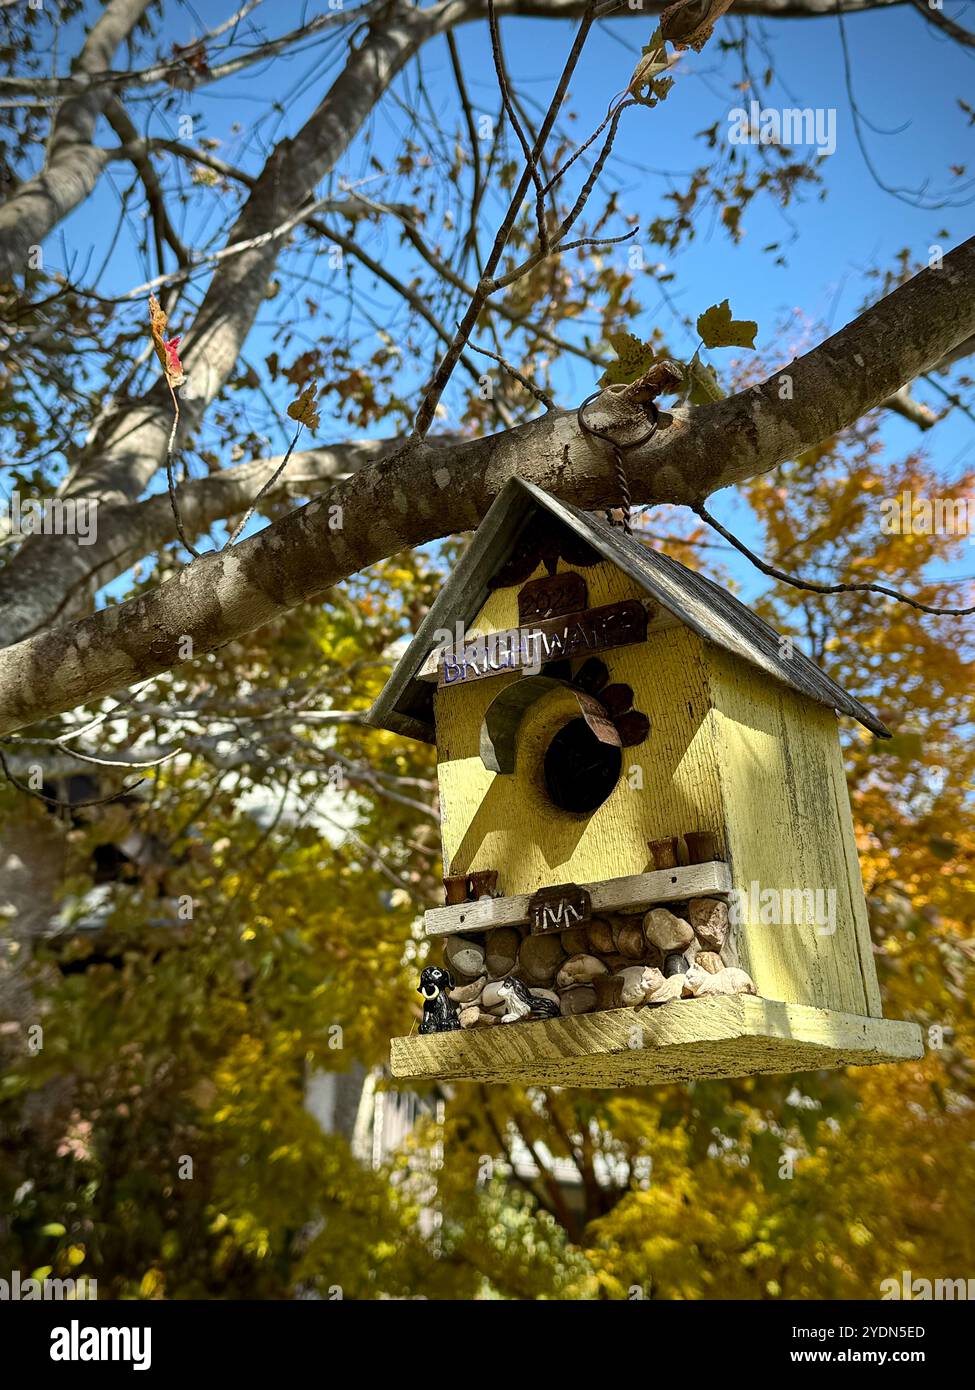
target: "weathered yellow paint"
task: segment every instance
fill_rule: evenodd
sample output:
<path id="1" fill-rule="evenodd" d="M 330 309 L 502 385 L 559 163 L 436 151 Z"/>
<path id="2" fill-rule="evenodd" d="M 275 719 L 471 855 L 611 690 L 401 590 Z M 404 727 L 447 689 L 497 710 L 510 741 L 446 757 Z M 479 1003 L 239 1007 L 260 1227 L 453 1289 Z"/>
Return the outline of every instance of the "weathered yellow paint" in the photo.
<path id="1" fill-rule="evenodd" d="M 871 1016 L 882 1014 L 834 712 L 805 698 L 678 625 L 652 629 L 647 643 L 601 653 L 612 681 L 632 685 L 635 706 L 648 714 L 652 728 L 644 744 L 623 750 L 623 775 L 609 799 L 591 816 L 572 816 L 551 804 L 541 774 L 545 750 L 558 727 L 579 713 L 570 694 L 557 690 L 530 708 L 520 729 L 515 774 L 507 777 L 489 773 L 479 757 L 479 730 L 487 706 L 514 673 L 436 691 L 435 705 L 445 873 L 454 874 L 497 868 L 500 894 L 510 897 L 560 882 L 583 883 L 641 873 L 650 866 L 646 841 L 705 829 L 716 833 L 746 908 L 736 941 L 740 960 L 765 998 Z M 753 885 L 778 893 L 819 894 L 826 921 L 763 923 L 751 907 Z M 605 562 L 583 569 L 591 607 L 644 595 L 637 585 L 614 566 Z M 485 634 L 517 626 L 517 586 L 492 593 L 471 628 Z"/>
<path id="2" fill-rule="evenodd" d="M 924 1051 L 918 1024 L 855 1016 L 840 1012 L 740 995 L 675 1001 L 661 1006 L 613 1010 L 581 1016 L 392 1039 L 391 1075 L 404 1079 L 452 1078 L 489 1082 L 592 1087 L 620 1087 L 764 1073 L 778 1073 L 919 1059 Z"/>
<path id="3" fill-rule="evenodd" d="M 855 832 L 842 753 L 838 738 L 834 738 L 830 745 L 831 775 L 842 847 L 847 871 L 846 888 L 849 895 L 850 910 L 854 925 L 868 1016 L 883 1017 L 882 1001 L 875 962 L 867 908 L 857 850 Z"/>
<path id="4" fill-rule="evenodd" d="M 707 648 L 726 824 L 726 840 L 734 884 L 748 904 L 738 938 L 741 961 L 764 997 L 825 1007 L 861 1015 L 881 1015 L 879 993 L 869 942 L 869 932 L 834 712 L 805 698 L 717 648 Z M 805 894 L 804 923 L 761 922 L 761 894 L 773 889 L 784 907 L 783 893 Z M 817 908 L 822 922 L 809 921 Z"/>
<path id="5" fill-rule="evenodd" d="M 529 709 L 519 733 L 515 775 L 501 777 L 486 771 L 479 755 L 479 730 L 487 705 L 516 674 L 499 676 L 437 691 L 435 702 L 444 861 L 446 873 L 459 874 L 489 868 L 499 869 L 499 891 L 505 895 L 531 892 L 539 886 L 564 881 L 585 882 L 643 872 L 650 864 L 646 841 L 686 831 L 712 830 L 721 838 L 724 817 L 703 642 L 683 626 L 652 632 L 647 643 L 599 653 L 609 670 L 609 681 L 632 685 L 635 706 L 649 715 L 652 730 L 644 744 L 623 750 L 623 775 L 609 799 L 591 816 L 572 816 L 552 805 L 542 783 L 542 760 L 553 733 L 578 711 L 570 694 L 554 692 Z M 590 607 L 643 595 L 636 584 L 615 567 L 606 562 L 577 571 L 587 579 Z M 481 634 L 517 626 L 517 587 L 494 592 L 471 627 Z"/>

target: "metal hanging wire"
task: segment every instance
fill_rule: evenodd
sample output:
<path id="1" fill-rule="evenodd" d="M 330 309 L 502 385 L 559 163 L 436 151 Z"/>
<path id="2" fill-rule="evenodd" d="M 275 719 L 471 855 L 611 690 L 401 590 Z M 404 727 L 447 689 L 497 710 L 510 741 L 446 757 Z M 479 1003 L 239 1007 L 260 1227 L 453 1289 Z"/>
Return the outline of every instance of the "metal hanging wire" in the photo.
<path id="1" fill-rule="evenodd" d="M 577 421 L 581 431 L 586 434 L 600 439 L 609 445 L 612 452 L 615 480 L 621 503 L 622 521 L 613 516 L 613 509 L 608 509 L 606 515 L 610 525 L 621 525 L 626 535 L 632 535 L 631 519 L 631 493 L 623 457 L 624 453 L 645 445 L 657 431 L 660 411 L 653 400 L 646 401 L 646 408 L 652 412 L 652 421 L 648 430 L 638 438 L 624 443 L 617 440 L 608 431 L 592 426 L 586 421 L 585 412 L 588 405 L 604 393 L 598 388 L 579 405 L 577 412 Z"/>

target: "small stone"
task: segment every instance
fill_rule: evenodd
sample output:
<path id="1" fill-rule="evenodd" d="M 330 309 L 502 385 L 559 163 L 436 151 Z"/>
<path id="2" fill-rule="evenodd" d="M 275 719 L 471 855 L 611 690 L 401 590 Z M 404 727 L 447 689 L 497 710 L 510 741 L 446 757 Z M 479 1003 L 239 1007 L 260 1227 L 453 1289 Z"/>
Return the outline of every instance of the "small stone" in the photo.
<path id="1" fill-rule="evenodd" d="M 647 995 L 645 1002 L 649 1004 L 660 1004 L 681 998 L 685 988 L 686 974 L 678 974 L 661 979 Z"/>
<path id="2" fill-rule="evenodd" d="M 594 988 L 590 985 L 583 984 L 571 987 L 563 992 L 560 997 L 560 1008 L 563 1016 L 572 1016 L 588 1013 L 596 1007 L 596 996 Z"/>
<path id="3" fill-rule="evenodd" d="M 646 948 L 646 943 L 641 923 L 637 918 L 630 922 L 615 928 L 613 933 L 616 950 L 625 957 L 635 960 L 639 960 L 643 958 Z"/>
<path id="4" fill-rule="evenodd" d="M 632 959 L 621 954 L 613 953 L 613 954 L 602 956 L 601 958 L 607 966 L 611 972 L 616 972 L 633 964 Z"/>
<path id="5" fill-rule="evenodd" d="M 620 975 L 596 976 L 592 982 L 595 993 L 597 1009 L 611 1009 L 621 1007 L 624 982 Z"/>
<path id="6" fill-rule="evenodd" d="M 480 1002 L 482 1009 L 489 1010 L 506 1004 L 504 1000 L 498 991 L 498 986 L 501 982 L 497 982 L 490 982 L 486 984 L 481 995 Z"/>
<path id="7" fill-rule="evenodd" d="M 564 963 L 557 973 L 556 982 L 560 990 L 583 984 L 589 984 L 596 976 L 608 974 L 608 968 L 604 962 L 589 954 L 581 954 L 572 957 Z"/>
<path id="8" fill-rule="evenodd" d="M 664 975 L 669 978 L 675 975 L 683 975 L 687 973 L 690 967 L 688 960 L 684 954 L 675 952 L 668 955 L 665 960 L 664 967 Z"/>
<path id="9" fill-rule="evenodd" d="M 500 1017 L 482 1010 L 479 1011 L 478 1026 L 488 1026 L 496 1024 L 500 1022 Z"/>
<path id="10" fill-rule="evenodd" d="M 664 980 L 661 972 L 651 967 L 641 966 L 632 966 L 621 970 L 614 978 L 622 980 L 621 1002 L 624 1006 L 635 1007 L 645 1002 L 647 998 L 659 985 Z"/>
<path id="11" fill-rule="evenodd" d="M 645 947 L 644 954 L 642 960 L 643 963 L 659 970 L 662 972 L 665 959 L 664 953 L 659 950 L 656 946 L 647 943 Z"/>
<path id="12" fill-rule="evenodd" d="M 511 972 L 517 963 L 521 938 L 519 933 L 512 928 L 500 927 L 487 933 L 485 947 L 485 957 L 488 970 L 492 975 L 503 976 Z"/>
<path id="13" fill-rule="evenodd" d="M 691 925 L 702 946 L 709 950 L 717 952 L 721 950 L 727 935 L 729 921 L 727 904 L 721 900 L 710 898 L 698 898 L 690 901 L 688 905 L 688 913 Z"/>
<path id="14" fill-rule="evenodd" d="M 656 947 L 666 955 L 672 952 L 684 950 L 693 941 L 694 933 L 689 923 L 665 908 L 656 908 L 650 910 L 644 917 L 643 926 L 647 942 Z"/>
<path id="15" fill-rule="evenodd" d="M 462 1029 L 468 1029 L 476 1026 L 480 1019 L 481 1010 L 474 1004 L 462 1008 L 459 1012 L 459 1020 Z"/>
<path id="16" fill-rule="evenodd" d="M 587 950 L 601 954 L 611 954 L 616 948 L 611 924 L 604 918 L 593 918 L 587 926 Z"/>
<path id="17" fill-rule="evenodd" d="M 715 974 L 724 968 L 723 963 L 719 955 L 715 952 L 702 950 L 697 952 L 694 958 L 694 964 L 711 974 Z"/>
<path id="18" fill-rule="evenodd" d="M 482 945 L 462 936 L 453 935 L 447 937 L 444 946 L 444 955 L 447 965 L 452 971 L 469 979 L 477 977 L 484 973 L 485 953 Z"/>
<path id="19" fill-rule="evenodd" d="M 461 1005 L 467 1005 L 477 1000 L 481 994 L 487 982 L 486 976 L 482 975 L 469 983 L 460 985 L 447 992 L 449 1000 Z"/>
<path id="20" fill-rule="evenodd" d="M 528 936 L 522 942 L 519 954 L 519 963 L 520 971 L 530 985 L 547 985 L 554 979 L 556 972 L 564 958 L 564 952 L 557 934 Z"/>
<path id="21" fill-rule="evenodd" d="M 587 933 L 584 928 L 573 928 L 560 933 L 561 944 L 566 954 L 571 955 L 587 952 L 588 947 Z"/>

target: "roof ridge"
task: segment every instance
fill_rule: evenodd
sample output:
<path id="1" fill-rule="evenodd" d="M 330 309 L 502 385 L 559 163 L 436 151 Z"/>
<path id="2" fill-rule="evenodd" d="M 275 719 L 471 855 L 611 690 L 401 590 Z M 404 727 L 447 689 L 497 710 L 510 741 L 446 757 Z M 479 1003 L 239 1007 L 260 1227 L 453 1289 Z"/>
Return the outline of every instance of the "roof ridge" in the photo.
<path id="1" fill-rule="evenodd" d="M 889 730 L 868 708 L 846 691 L 797 646 L 782 647 L 786 639 L 742 601 L 707 576 L 690 568 L 666 552 L 651 549 L 598 514 L 582 510 L 515 474 L 499 492 L 474 534 L 474 539 L 444 583 L 440 593 L 371 710 L 369 722 L 431 742 L 435 740 L 429 686 L 415 678 L 433 645 L 433 634 L 462 621 L 466 627 L 480 609 L 487 594 L 486 570 L 494 571 L 513 546 L 532 510 L 541 507 L 593 546 L 599 554 L 625 572 L 671 614 L 702 637 L 803 695 L 851 716 L 879 737 L 890 737 Z"/>

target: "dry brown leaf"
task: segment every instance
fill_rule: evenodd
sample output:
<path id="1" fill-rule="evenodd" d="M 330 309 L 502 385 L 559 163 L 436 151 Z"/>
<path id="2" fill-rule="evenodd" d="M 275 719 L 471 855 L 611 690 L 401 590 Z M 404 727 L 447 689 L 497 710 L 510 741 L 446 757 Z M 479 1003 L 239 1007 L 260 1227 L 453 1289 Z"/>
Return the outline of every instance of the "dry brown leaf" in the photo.
<path id="1" fill-rule="evenodd" d="M 179 337 L 167 340 L 165 334 L 168 324 L 168 318 L 155 296 L 149 295 L 150 329 L 153 346 L 166 380 L 171 389 L 181 386 L 186 379 L 178 353 Z"/>
<path id="2" fill-rule="evenodd" d="M 318 387 L 314 384 L 307 385 L 297 399 L 288 406 L 287 413 L 289 417 L 312 430 L 318 430 L 320 423 L 319 415 L 315 401 Z"/>

